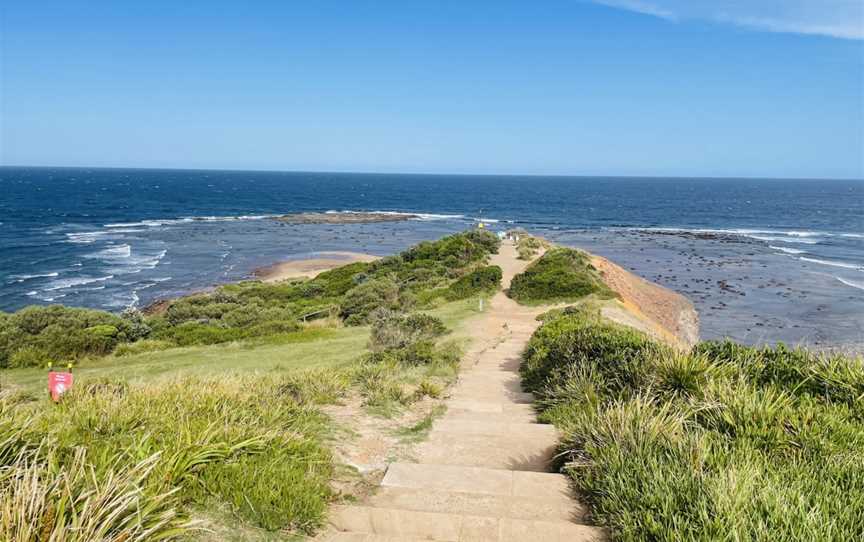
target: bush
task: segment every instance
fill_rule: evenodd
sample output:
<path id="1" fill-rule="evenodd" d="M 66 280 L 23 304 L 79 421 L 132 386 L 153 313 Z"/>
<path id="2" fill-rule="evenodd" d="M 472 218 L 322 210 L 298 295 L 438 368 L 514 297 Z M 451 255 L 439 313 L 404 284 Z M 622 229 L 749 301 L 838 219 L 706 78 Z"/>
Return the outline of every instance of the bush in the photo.
<path id="1" fill-rule="evenodd" d="M 188 322 L 172 327 L 163 334 L 156 338 L 170 341 L 180 346 L 206 345 L 222 343 L 240 340 L 246 336 L 244 330 L 235 328 L 226 328 L 210 324 L 203 324 L 195 322 Z"/>
<path id="2" fill-rule="evenodd" d="M 502 269 L 498 266 L 486 266 L 475 270 L 462 277 L 450 285 L 445 295 L 446 298 L 451 301 L 465 299 L 481 293 L 492 293 L 501 287 L 502 273 Z"/>
<path id="3" fill-rule="evenodd" d="M 377 308 L 396 309 L 399 305 L 399 286 L 390 278 L 380 278 L 367 281 L 353 288 L 346 293 L 341 305 L 340 315 L 344 318 L 346 323 L 350 325 L 361 325 L 367 323 L 369 315 Z"/>
<path id="4" fill-rule="evenodd" d="M 37 347 L 31 346 L 25 346 L 15 351 L 9 360 L 8 367 L 13 368 L 40 367 L 44 367 L 54 360 L 49 356 L 47 352 Z"/>
<path id="5" fill-rule="evenodd" d="M 169 341 L 152 339 L 145 339 L 130 343 L 120 344 L 112 353 L 116 356 L 121 357 L 164 350 L 175 346 L 175 344 Z"/>
<path id="6" fill-rule="evenodd" d="M 612 298 L 617 296 L 603 281 L 598 271 L 592 266 L 586 253 L 571 248 L 555 248 L 547 252 L 540 258 L 534 262 L 522 273 L 513 278 L 508 294 L 512 298 L 521 303 L 545 303 L 563 301 L 575 301 L 593 293 L 602 298 Z"/>
<path id="7" fill-rule="evenodd" d="M 118 344 L 129 341 L 135 334 L 134 326 L 124 319 L 103 311 L 89 310 L 52 305 L 44 307 L 33 306 L 27 307 L 0 319 L 0 367 L 9 365 L 11 359 L 18 350 L 27 347 L 41 351 L 46 356 L 58 361 L 108 353 Z M 18 362 L 22 362 L 31 354 L 22 354 Z"/>
<path id="8" fill-rule="evenodd" d="M 369 346 L 373 352 L 379 352 L 405 348 L 419 341 L 434 339 L 446 332 L 446 328 L 441 320 L 433 316 L 419 313 L 406 316 L 392 310 L 378 308 L 369 316 L 372 323 Z"/>

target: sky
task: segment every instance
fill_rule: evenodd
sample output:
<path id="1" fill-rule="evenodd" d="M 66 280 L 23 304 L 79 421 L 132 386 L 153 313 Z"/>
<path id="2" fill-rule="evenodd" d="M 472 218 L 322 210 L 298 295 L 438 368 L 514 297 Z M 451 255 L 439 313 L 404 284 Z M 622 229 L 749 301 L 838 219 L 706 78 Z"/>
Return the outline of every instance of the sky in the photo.
<path id="1" fill-rule="evenodd" d="M 864 4 L 859 0 L 498 0 L 246 2 L 212 0 L 175 2 L 28 1 L 4 0 L 0 12 L 0 165 L 25 165 L 506 174 L 864 178 Z"/>

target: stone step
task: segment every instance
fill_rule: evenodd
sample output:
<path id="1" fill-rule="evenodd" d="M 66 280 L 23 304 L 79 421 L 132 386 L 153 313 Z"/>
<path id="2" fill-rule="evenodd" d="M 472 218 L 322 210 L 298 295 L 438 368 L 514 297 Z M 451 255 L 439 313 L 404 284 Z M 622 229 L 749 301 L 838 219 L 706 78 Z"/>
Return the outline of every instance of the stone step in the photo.
<path id="1" fill-rule="evenodd" d="M 440 431 L 430 434 L 429 439 L 417 446 L 414 454 L 418 459 L 418 463 L 483 467 L 499 469 L 545 472 L 556 450 L 557 440 L 553 435 L 541 436 L 501 435 L 472 435 Z"/>
<path id="2" fill-rule="evenodd" d="M 460 398 L 447 401 L 448 411 L 462 412 L 463 411 L 480 413 L 501 414 L 526 414 L 536 415 L 533 407 L 529 404 L 521 404 L 505 402 L 486 401 Z"/>
<path id="3" fill-rule="evenodd" d="M 463 386 L 458 386 L 452 391 L 451 398 L 455 400 L 508 403 L 523 404 L 531 404 L 535 401 L 533 394 L 522 392 L 516 392 L 507 390 L 501 387 L 497 387 L 493 383 L 492 387 L 479 385 Z"/>
<path id="4" fill-rule="evenodd" d="M 449 418 L 445 417 L 435 422 L 432 428 L 432 432 L 443 432 L 483 435 L 511 435 L 547 437 L 558 438 L 557 428 L 549 424 L 529 423 L 511 423 L 504 421 L 474 420 L 469 419 Z"/>
<path id="5" fill-rule="evenodd" d="M 505 517 L 529 520 L 560 521 L 571 521 L 585 524 L 586 510 L 580 503 L 567 497 L 549 498 L 521 497 L 422 489 L 383 486 L 368 501 L 369 506 L 419 511 L 501 518 Z"/>
<path id="6" fill-rule="evenodd" d="M 533 410 L 521 412 L 496 413 L 492 412 L 476 412 L 464 410 L 456 410 L 448 409 L 447 413 L 439 420 L 460 421 L 466 421 L 484 423 L 514 423 L 525 424 L 536 423 L 536 415 Z"/>
<path id="7" fill-rule="evenodd" d="M 537 540 L 545 542 L 582 542 L 603 540 L 602 531 L 595 527 L 564 521 L 525 520 L 510 518 L 501 518 L 372 507 L 366 506 L 336 505 L 331 508 L 330 523 L 338 530 L 353 533 L 364 533 L 394 537 L 406 540 L 414 538 L 444 542 L 482 541 L 497 542 L 523 542 Z M 347 538 L 352 542 L 358 539 Z"/>
<path id="8" fill-rule="evenodd" d="M 569 499 L 570 493 L 569 481 L 565 475 L 543 472 L 511 471 L 481 467 L 471 467 L 409 463 L 393 463 L 389 467 L 381 483 L 381 487 L 388 487 L 495 495 L 507 497 L 527 497 L 543 499 Z"/>
<path id="9" fill-rule="evenodd" d="M 406 538 L 403 536 L 395 536 L 379 535 L 368 533 L 340 532 L 334 532 L 325 534 L 315 538 L 314 540 L 324 542 L 421 542 L 425 539 L 417 538 Z"/>

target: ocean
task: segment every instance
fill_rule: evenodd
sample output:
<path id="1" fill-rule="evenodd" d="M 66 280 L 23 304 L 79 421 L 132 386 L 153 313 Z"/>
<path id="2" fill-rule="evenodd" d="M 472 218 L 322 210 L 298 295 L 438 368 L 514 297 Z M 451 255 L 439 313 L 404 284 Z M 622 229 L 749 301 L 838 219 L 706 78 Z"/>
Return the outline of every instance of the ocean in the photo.
<path id="1" fill-rule="evenodd" d="M 248 277 L 254 269 L 282 260 L 309 257 L 323 251 L 348 250 L 383 255 L 466 228 L 482 217 L 493 230 L 517 227 L 609 257 L 642 276 L 689 296 L 700 313 L 703 338 L 731 337 L 747 343 L 782 342 L 815 346 L 864 345 L 864 181 L 832 180 L 488 176 L 3 167 L 0 171 L 0 310 L 11 311 L 32 304 L 58 303 L 117 311 Z M 399 211 L 419 214 L 418 220 L 364 225 L 289 225 L 272 220 L 275 215 L 304 211 Z"/>

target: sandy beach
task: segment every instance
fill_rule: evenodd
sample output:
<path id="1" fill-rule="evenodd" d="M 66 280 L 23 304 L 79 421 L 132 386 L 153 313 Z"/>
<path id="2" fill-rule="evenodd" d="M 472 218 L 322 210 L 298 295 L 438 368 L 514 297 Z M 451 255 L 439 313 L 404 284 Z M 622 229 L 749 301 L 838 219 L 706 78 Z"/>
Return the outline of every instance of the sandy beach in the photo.
<path id="1" fill-rule="evenodd" d="M 257 269 L 252 273 L 255 277 L 265 282 L 276 282 L 284 280 L 300 278 L 312 278 L 325 271 L 341 266 L 357 262 L 370 262 L 379 259 L 379 257 L 367 254 L 345 251 L 336 252 L 319 252 L 317 257 L 313 258 L 289 260 L 277 263 Z"/>

